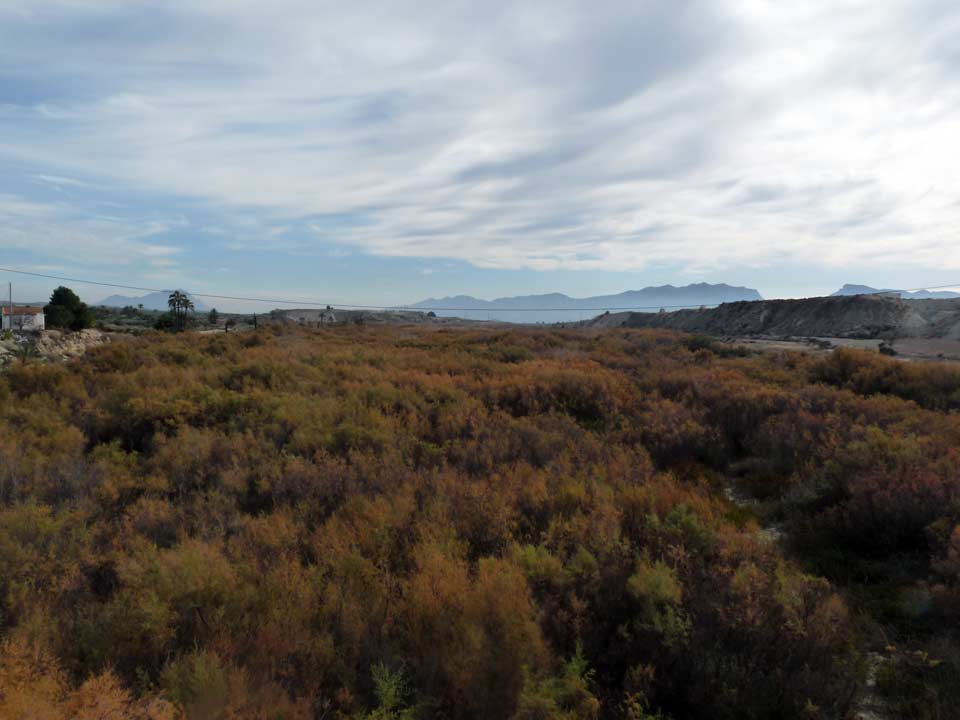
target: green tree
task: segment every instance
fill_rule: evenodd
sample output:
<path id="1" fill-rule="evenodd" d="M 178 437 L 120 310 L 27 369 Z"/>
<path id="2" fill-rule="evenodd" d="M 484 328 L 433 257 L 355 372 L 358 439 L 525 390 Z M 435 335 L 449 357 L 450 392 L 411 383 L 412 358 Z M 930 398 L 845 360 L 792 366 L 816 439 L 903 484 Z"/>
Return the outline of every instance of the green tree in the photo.
<path id="1" fill-rule="evenodd" d="M 582 648 L 578 642 L 575 655 L 563 666 L 559 675 L 543 679 L 533 679 L 528 670 L 525 674 L 524 685 L 513 720 L 596 720 L 599 714 L 600 704 L 590 689 L 595 677 L 583 654 Z"/>
<path id="2" fill-rule="evenodd" d="M 374 690 L 378 704 L 377 708 L 364 716 L 364 720 L 413 720 L 415 713 L 414 709 L 407 707 L 406 699 L 410 692 L 405 677 L 401 671 L 392 671 L 384 663 L 379 663 L 372 668 Z"/>
<path id="3" fill-rule="evenodd" d="M 94 323 L 94 317 L 90 310 L 70 288 L 60 286 L 53 291 L 49 304 L 44 307 L 44 311 L 46 318 L 45 323 L 51 327 L 78 330 L 89 327 Z"/>
<path id="4" fill-rule="evenodd" d="M 214 308 L 210 310 L 208 317 L 208 322 L 212 325 L 217 325 L 219 320 L 219 312 Z"/>

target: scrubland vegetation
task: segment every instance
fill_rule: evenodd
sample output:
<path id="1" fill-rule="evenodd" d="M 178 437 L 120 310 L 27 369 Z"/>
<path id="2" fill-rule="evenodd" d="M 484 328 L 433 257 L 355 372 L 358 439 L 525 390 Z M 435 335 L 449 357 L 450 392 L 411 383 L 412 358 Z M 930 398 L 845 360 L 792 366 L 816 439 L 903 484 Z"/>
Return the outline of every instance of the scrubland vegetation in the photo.
<path id="1" fill-rule="evenodd" d="M 850 350 L 817 359 L 793 354 L 750 357 L 707 340 L 658 331 L 299 329 L 271 327 L 255 333 L 150 335 L 111 344 L 67 365 L 15 364 L 0 379 L 0 718 L 448 718 L 452 719 L 837 718 L 850 717 L 872 673 L 893 717 L 956 718 L 960 683 L 960 372 L 944 365 L 914 366 Z"/>

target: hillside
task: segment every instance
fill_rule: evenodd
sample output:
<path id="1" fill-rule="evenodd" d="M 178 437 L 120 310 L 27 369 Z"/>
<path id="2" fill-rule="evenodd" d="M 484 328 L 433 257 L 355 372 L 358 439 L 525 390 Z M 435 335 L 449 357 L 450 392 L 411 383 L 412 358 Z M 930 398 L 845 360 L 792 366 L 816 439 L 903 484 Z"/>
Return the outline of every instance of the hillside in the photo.
<path id="1" fill-rule="evenodd" d="M 665 331 L 358 327 L 307 329 L 277 324 L 252 332 L 146 336 L 112 342 L 62 365 L 15 361 L 0 377 L 0 718 L 130 718 L 134 720 L 448 718 L 452 720 L 841 719 L 874 705 L 888 709 L 887 717 L 949 717 L 960 700 L 960 588 L 957 553 L 960 541 L 960 371 L 941 365 L 914 366 L 851 350 L 820 358 L 791 354 L 760 356 Z"/>
<path id="2" fill-rule="evenodd" d="M 438 316 L 455 316 L 467 319 L 485 320 L 492 319 L 523 323 L 558 322 L 589 318 L 608 309 L 627 308 L 645 308 L 654 313 L 662 307 L 711 305 L 742 300 L 761 300 L 760 294 L 754 289 L 718 284 L 700 283 L 681 287 L 670 285 L 651 287 L 610 295 L 576 298 L 559 293 L 498 298 L 494 300 L 482 300 L 467 295 L 426 299 L 409 307 L 413 308 L 434 309 Z M 537 311 L 543 308 L 557 309 L 551 312 Z"/>
<path id="3" fill-rule="evenodd" d="M 591 324 L 598 327 L 642 327 L 665 328 L 723 336 L 882 338 L 918 337 L 960 339 L 960 300 L 904 300 L 882 295 L 851 295 L 808 299 L 729 303 L 711 309 L 697 310 L 680 310 L 661 314 L 629 313 L 612 314 L 595 318 Z"/>

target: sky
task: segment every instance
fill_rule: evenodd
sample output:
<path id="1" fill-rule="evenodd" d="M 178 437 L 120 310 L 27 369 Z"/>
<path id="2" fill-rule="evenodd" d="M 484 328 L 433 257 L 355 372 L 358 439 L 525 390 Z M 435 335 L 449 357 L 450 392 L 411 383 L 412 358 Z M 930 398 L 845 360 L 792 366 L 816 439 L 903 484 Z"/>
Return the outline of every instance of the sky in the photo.
<path id="1" fill-rule="evenodd" d="M 668 283 L 723 282 L 757 288 L 766 298 L 827 294 L 846 282 L 904 288 L 960 283 L 960 8 L 956 0 L 416 0 L 256 0 L 0 0 L 0 266 L 122 284 L 270 298 L 390 305 L 463 293 L 485 298 L 556 291 L 582 297 Z M 13 280 L 18 301 L 42 299 L 58 283 L 0 272 L 0 281 Z M 113 291 L 74 284 L 92 303 Z"/>

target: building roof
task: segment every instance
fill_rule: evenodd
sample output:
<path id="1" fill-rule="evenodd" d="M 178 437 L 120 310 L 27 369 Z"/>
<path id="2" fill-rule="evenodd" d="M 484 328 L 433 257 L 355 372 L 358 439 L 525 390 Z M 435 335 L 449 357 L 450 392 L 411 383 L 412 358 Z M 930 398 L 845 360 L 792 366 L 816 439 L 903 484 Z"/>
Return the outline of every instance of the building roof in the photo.
<path id="1" fill-rule="evenodd" d="M 22 307 L 14 306 L 12 315 L 36 315 L 43 314 L 43 307 L 30 306 L 28 307 Z M 3 316 L 7 316 L 11 315 L 11 310 L 9 306 L 4 305 L 2 308 L 2 312 Z"/>

